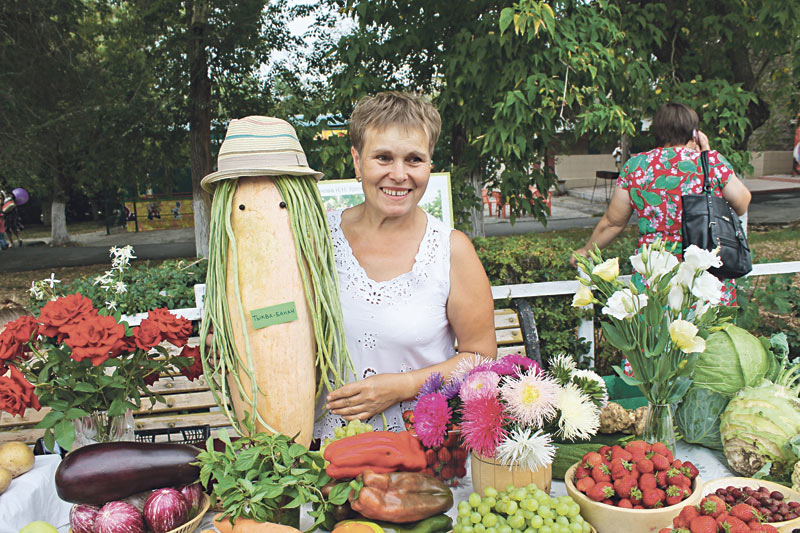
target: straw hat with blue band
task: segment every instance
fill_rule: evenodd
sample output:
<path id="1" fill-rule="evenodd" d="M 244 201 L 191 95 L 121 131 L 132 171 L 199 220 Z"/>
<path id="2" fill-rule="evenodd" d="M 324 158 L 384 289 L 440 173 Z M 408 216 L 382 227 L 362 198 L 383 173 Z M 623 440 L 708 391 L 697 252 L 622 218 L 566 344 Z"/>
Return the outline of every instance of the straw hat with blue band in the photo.
<path id="1" fill-rule="evenodd" d="M 307 159 L 292 124 L 277 118 L 261 116 L 249 116 L 241 119 L 234 119 L 229 123 L 226 134 L 218 155 L 218 170 L 204 177 L 200 185 L 212 194 L 216 181 L 247 176 L 312 175 L 319 181 L 323 174 L 308 167 Z"/>

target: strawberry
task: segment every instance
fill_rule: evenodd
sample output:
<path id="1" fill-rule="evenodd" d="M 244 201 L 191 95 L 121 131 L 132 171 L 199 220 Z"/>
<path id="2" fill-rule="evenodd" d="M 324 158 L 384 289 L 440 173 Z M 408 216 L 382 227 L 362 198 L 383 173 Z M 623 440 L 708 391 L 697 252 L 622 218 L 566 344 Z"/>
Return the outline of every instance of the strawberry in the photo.
<path id="1" fill-rule="evenodd" d="M 654 473 L 657 481 L 657 485 L 661 488 L 665 488 L 667 485 L 667 478 L 666 471 L 658 471 Z"/>
<path id="2" fill-rule="evenodd" d="M 726 511 L 726 504 L 721 498 L 715 495 L 710 495 L 703 498 L 700 503 L 700 509 L 703 514 L 711 516 L 715 518 L 721 513 Z"/>
<path id="3" fill-rule="evenodd" d="M 574 479 L 577 480 L 582 479 L 588 476 L 590 477 L 591 473 L 589 469 L 587 469 L 584 465 L 582 461 L 577 467 L 574 473 Z M 457 449 L 453 452 L 458 451 Z"/>
<path id="4" fill-rule="evenodd" d="M 650 458 L 650 460 L 653 464 L 655 470 L 661 471 L 668 470 L 671 466 L 671 462 L 667 460 L 665 456 L 658 453 L 654 453 Z"/>
<path id="5" fill-rule="evenodd" d="M 608 482 L 598 482 L 589 489 L 586 494 L 591 499 L 595 501 L 601 501 L 605 499 L 613 497 L 615 493 L 612 484 Z"/>
<path id="6" fill-rule="evenodd" d="M 674 459 L 673 454 L 665 444 L 661 442 L 657 442 L 652 445 L 651 450 L 656 453 L 666 457 L 669 463 L 672 463 Z"/>
<path id="7" fill-rule="evenodd" d="M 657 508 L 662 507 L 666 496 L 664 491 L 660 489 L 648 489 L 646 490 L 642 490 L 643 495 L 642 500 L 642 504 L 647 508 Z"/>
<path id="8" fill-rule="evenodd" d="M 437 454 L 435 450 L 431 449 L 430 449 L 425 450 L 426 465 L 430 466 L 434 464 L 435 463 L 437 458 Z"/>
<path id="9" fill-rule="evenodd" d="M 747 504 L 743 503 L 740 503 L 735 505 L 730 509 L 729 514 L 745 522 L 750 522 L 757 518 L 757 512 L 755 508 Z"/>
<path id="10" fill-rule="evenodd" d="M 743 521 L 733 516 L 729 516 L 724 521 L 718 524 L 722 529 L 728 533 L 746 533 L 750 531 L 750 527 Z"/>
<path id="11" fill-rule="evenodd" d="M 405 422 L 412 422 L 413 424 L 414 418 L 414 411 L 410 409 L 408 409 L 404 411 L 403 410 L 402 417 Z"/>
<path id="12" fill-rule="evenodd" d="M 461 464 L 455 468 L 455 477 L 462 478 L 466 476 L 466 468 L 464 464 Z"/>
<path id="13" fill-rule="evenodd" d="M 591 470 L 598 466 L 603 465 L 603 459 L 601 455 L 597 452 L 588 452 L 583 458 L 582 462 L 585 468 Z"/>
<path id="14" fill-rule="evenodd" d="M 610 461 L 611 457 L 611 447 L 606 445 L 604 445 L 599 448 L 598 452 L 605 460 Z"/>
<path id="15" fill-rule="evenodd" d="M 427 475 L 433 477 L 435 477 L 435 473 L 433 469 L 434 468 L 428 467 L 421 471 L 422 474 Z"/>
<path id="16" fill-rule="evenodd" d="M 674 468 L 681 469 L 682 467 L 683 462 L 679 459 L 676 459 L 672 461 L 672 467 Z"/>
<path id="17" fill-rule="evenodd" d="M 465 461 L 467 457 L 467 451 L 460 447 L 456 447 L 451 450 L 452 460 L 456 462 L 461 462 Z M 587 473 L 586 475 L 588 475 L 588 471 Z M 577 468 L 576 473 L 577 475 Z"/>
<path id="18" fill-rule="evenodd" d="M 613 484 L 616 494 L 621 498 L 630 498 L 631 493 L 631 489 L 637 486 L 636 481 L 632 476 L 626 476 L 621 478 L 616 479 Z"/>
<path id="19" fill-rule="evenodd" d="M 621 508 L 625 508 L 632 509 L 633 505 L 629 499 L 623 498 L 624 499 L 620 499 L 617 503 L 617 506 Z"/>
<path id="20" fill-rule="evenodd" d="M 764 523 L 761 524 L 757 523 L 752 523 L 748 526 L 750 526 L 750 532 L 761 532 L 774 533 L 778 533 L 778 531 L 775 527 L 770 524 Z"/>
<path id="21" fill-rule="evenodd" d="M 723 527 L 720 525 L 726 520 L 727 520 L 730 515 L 725 510 L 716 517 L 716 521 L 718 525 L 718 529 L 719 528 Z"/>
<path id="22" fill-rule="evenodd" d="M 634 449 L 640 449 L 645 453 L 650 450 L 650 445 L 646 442 L 642 440 L 635 440 L 628 443 L 625 447 L 626 451 L 633 452 Z"/>
<path id="23" fill-rule="evenodd" d="M 600 465 L 592 469 L 591 475 L 596 482 L 602 482 L 600 481 L 610 482 L 611 480 L 610 469 L 605 463 L 601 463 Z"/>
<path id="24" fill-rule="evenodd" d="M 618 458 L 622 459 L 626 461 L 630 461 L 631 457 L 631 453 L 618 445 L 611 446 L 611 462 Z"/>
<path id="25" fill-rule="evenodd" d="M 686 525 L 681 527 L 687 527 L 693 518 L 701 515 L 700 511 L 697 506 L 687 506 L 680 510 L 679 517 L 685 521 Z"/>
<path id="26" fill-rule="evenodd" d="M 637 486 L 636 486 L 631 489 L 629 498 L 634 506 L 641 505 L 642 501 L 642 493 L 641 489 Z"/>
<path id="27" fill-rule="evenodd" d="M 690 531 L 693 533 L 717 533 L 717 525 L 713 517 L 707 516 L 698 516 L 693 519 L 690 523 Z"/>
<path id="28" fill-rule="evenodd" d="M 679 488 L 674 486 L 670 486 L 665 490 L 666 496 L 665 503 L 667 506 L 674 505 L 678 503 L 683 500 L 682 492 Z"/>
<path id="29" fill-rule="evenodd" d="M 457 446 L 459 437 L 459 431 L 449 431 L 447 439 L 444 441 L 443 446 L 449 448 L 453 448 Z"/>
<path id="30" fill-rule="evenodd" d="M 699 472 L 697 468 L 694 464 L 689 461 L 684 461 L 680 468 L 681 472 L 688 478 L 692 480 L 698 476 Z"/>
<path id="31" fill-rule="evenodd" d="M 639 448 L 633 448 L 631 451 L 631 461 L 635 463 L 636 463 L 644 459 L 645 459 L 645 452 L 643 449 Z"/>
<path id="32" fill-rule="evenodd" d="M 663 528 L 658 531 L 658 533 L 672 533 L 673 531 L 673 529 L 668 527 L 667 528 Z"/>
<path id="33" fill-rule="evenodd" d="M 596 484 L 596 483 L 592 477 L 585 477 L 575 482 L 575 486 L 580 492 L 586 493 L 590 488 Z"/>
<path id="34" fill-rule="evenodd" d="M 653 474 L 642 474 L 638 481 L 639 486 L 642 490 L 649 489 L 653 489 L 657 488 L 657 480 Z"/>
<path id="35" fill-rule="evenodd" d="M 643 474 L 648 473 L 652 473 L 654 470 L 654 463 L 650 460 L 645 458 L 640 460 L 635 463 L 638 470 Z"/>
<path id="36" fill-rule="evenodd" d="M 610 472 L 612 479 L 618 479 L 629 475 L 633 469 L 633 465 L 629 462 L 625 460 L 618 457 L 618 458 L 612 460 L 610 466 Z"/>
<path id="37" fill-rule="evenodd" d="M 451 453 L 449 449 L 445 447 L 442 447 L 438 452 L 437 456 L 439 461 L 444 464 L 449 463 L 452 457 Z"/>
<path id="38" fill-rule="evenodd" d="M 614 500 L 609 498 L 602 500 L 600 503 L 607 505 L 614 506 L 615 504 Z"/>
<path id="39" fill-rule="evenodd" d="M 669 485 L 676 485 L 682 487 L 688 487 L 691 483 L 689 479 L 681 473 L 678 469 L 671 468 L 666 471 L 667 483 Z"/>

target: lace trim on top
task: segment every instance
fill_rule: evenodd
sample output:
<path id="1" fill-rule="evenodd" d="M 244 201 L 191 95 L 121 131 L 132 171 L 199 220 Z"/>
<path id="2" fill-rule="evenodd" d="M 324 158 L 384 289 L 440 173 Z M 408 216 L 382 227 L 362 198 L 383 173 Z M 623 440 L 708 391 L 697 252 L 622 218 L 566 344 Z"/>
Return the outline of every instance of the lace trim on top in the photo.
<path id="1" fill-rule="evenodd" d="M 412 269 L 390 280 L 378 282 L 371 279 L 357 260 L 341 228 L 342 211 L 337 210 L 329 213 L 332 240 L 334 248 L 342 251 L 335 256 L 340 275 L 341 290 L 347 293 L 360 295 L 363 300 L 374 305 L 387 304 L 391 305 L 394 301 L 407 299 L 412 295 L 413 289 L 429 278 L 429 266 L 434 265 L 442 252 L 441 248 L 442 230 L 433 223 L 430 215 L 426 213 L 427 221 L 426 230 L 418 249 Z M 449 265 L 449 248 L 445 261 Z"/>

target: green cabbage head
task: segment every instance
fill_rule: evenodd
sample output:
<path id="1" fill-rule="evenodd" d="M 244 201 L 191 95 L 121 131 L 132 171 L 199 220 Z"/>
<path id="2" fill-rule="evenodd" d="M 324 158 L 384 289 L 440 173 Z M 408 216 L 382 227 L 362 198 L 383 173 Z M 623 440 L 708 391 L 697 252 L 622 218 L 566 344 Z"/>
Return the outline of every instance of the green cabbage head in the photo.
<path id="1" fill-rule="evenodd" d="M 724 328 L 711 334 L 706 340 L 706 350 L 698 356 L 692 382 L 697 386 L 709 389 L 729 397 L 733 396 L 741 389 L 759 384 L 764 378 L 770 367 L 770 356 L 758 338 L 743 329 L 733 325 L 729 325 Z"/>
<path id="2" fill-rule="evenodd" d="M 710 390 L 693 384 L 682 400 L 676 411 L 675 420 L 678 427 L 686 442 L 697 444 L 716 450 L 723 450 L 720 432 L 720 418 L 729 400 L 726 396 Z"/>
<path id="3" fill-rule="evenodd" d="M 744 476 L 750 477 L 768 463 L 772 463 L 771 474 L 777 478 L 793 467 L 797 458 L 789 445 L 790 440 L 800 433 L 800 400 L 797 396 L 798 391 L 790 387 L 794 384 L 789 383 L 785 386 L 765 380 L 757 387 L 747 387 L 738 392 L 729 403 L 722 415 L 720 429 L 726 459 L 733 470 Z"/>

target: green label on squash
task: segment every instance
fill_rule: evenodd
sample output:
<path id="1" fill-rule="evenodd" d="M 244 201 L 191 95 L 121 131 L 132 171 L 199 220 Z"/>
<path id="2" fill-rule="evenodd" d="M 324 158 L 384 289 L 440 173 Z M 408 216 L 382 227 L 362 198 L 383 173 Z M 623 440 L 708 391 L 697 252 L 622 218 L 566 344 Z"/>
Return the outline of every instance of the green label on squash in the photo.
<path id="1" fill-rule="evenodd" d="M 261 329 L 273 325 L 294 321 L 298 319 L 297 311 L 294 302 L 288 302 L 280 304 L 250 311 L 253 329 Z"/>

